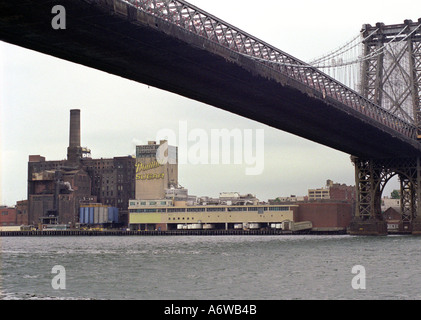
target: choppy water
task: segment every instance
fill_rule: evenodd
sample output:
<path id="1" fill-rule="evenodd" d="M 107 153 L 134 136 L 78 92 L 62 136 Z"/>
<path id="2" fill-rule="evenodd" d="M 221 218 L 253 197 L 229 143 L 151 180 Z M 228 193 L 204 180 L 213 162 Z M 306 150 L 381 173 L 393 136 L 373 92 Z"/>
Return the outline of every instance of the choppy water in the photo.
<path id="1" fill-rule="evenodd" d="M 155 299 L 161 300 L 230 299 L 421 299 L 421 237 L 405 236 L 370 237 L 334 236 L 296 236 L 205 236 L 141 237 L 8 237 L 0 238 L 0 298 L 5 299 Z M 356 275 L 351 272 L 354 265 L 362 265 L 366 272 L 366 289 L 354 290 L 351 284 Z M 54 289 L 52 285 L 53 279 L 57 274 L 52 274 L 52 268 L 56 265 L 64 266 L 66 289 Z"/>

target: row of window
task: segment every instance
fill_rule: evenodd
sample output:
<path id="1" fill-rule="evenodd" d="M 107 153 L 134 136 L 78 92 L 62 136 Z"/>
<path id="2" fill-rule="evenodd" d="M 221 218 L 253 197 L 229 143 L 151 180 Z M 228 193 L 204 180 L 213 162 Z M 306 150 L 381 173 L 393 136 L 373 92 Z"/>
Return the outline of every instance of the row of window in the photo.
<path id="1" fill-rule="evenodd" d="M 287 206 L 280 207 L 220 207 L 200 208 L 196 207 L 192 208 L 161 208 L 157 209 L 153 208 L 137 209 L 130 209 L 129 211 L 133 213 L 154 213 L 158 212 L 165 213 L 173 213 L 196 212 L 224 212 L 229 211 L 233 212 L 238 211 L 258 211 L 259 213 L 263 213 L 263 211 L 288 211 L 291 209 Z"/>
<path id="2" fill-rule="evenodd" d="M 190 217 L 169 217 L 168 220 L 174 220 L 172 221 L 179 220 L 190 220 Z M 191 220 L 195 221 L 195 218 L 193 217 L 191 217 Z M 273 218 L 273 215 L 269 216 L 272 218 Z M 208 216 L 208 218 L 211 218 L 211 216 Z"/>
<path id="3" fill-rule="evenodd" d="M 140 205 L 144 206 L 149 205 L 161 205 L 165 206 L 171 204 L 171 201 L 150 201 L 147 203 L 146 201 L 142 201 L 141 200 Z M 139 204 L 138 202 L 136 205 L 136 202 L 130 202 L 130 206 L 134 206 Z"/>

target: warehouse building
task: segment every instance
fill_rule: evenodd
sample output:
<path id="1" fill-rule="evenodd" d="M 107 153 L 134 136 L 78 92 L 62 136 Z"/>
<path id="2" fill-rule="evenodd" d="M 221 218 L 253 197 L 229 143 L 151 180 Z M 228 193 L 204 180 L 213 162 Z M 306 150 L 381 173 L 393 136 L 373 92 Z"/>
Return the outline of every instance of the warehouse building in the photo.
<path id="1" fill-rule="evenodd" d="M 195 229 L 243 229 L 282 228 L 284 222 L 295 222 L 295 212 L 297 206 L 291 205 L 282 206 L 260 205 L 196 205 L 190 206 L 183 202 L 178 202 L 174 203 L 169 200 L 158 200 L 146 202 L 141 200 L 131 200 L 129 206 L 129 228 L 133 230 L 158 230 Z"/>

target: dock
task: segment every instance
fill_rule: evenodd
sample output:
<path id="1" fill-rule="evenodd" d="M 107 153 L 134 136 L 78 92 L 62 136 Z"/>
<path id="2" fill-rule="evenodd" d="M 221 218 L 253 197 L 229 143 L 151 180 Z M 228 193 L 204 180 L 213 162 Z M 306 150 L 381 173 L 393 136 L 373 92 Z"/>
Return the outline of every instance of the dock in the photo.
<path id="1" fill-rule="evenodd" d="M 346 234 L 346 230 L 324 231 L 325 232 L 308 230 L 304 231 L 288 231 L 272 229 L 248 230 L 223 229 L 205 230 L 171 230 L 165 231 L 155 230 L 151 231 L 141 230 L 134 231 L 118 230 L 106 230 L 102 231 L 92 230 L 47 230 L 39 231 L 41 230 L 33 231 L 0 231 L 0 237 L 45 236 L 187 236 L 207 236 L 230 235 L 278 235 L 309 234 L 330 234 L 335 235 Z"/>

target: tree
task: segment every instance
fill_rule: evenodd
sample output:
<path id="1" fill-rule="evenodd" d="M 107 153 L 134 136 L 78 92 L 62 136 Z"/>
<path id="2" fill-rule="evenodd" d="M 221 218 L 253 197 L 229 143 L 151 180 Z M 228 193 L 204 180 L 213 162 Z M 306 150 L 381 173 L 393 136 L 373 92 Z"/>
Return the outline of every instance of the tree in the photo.
<path id="1" fill-rule="evenodd" d="M 399 190 L 393 190 L 391 193 L 391 198 L 394 199 L 398 199 L 400 198 L 400 194 Z"/>

